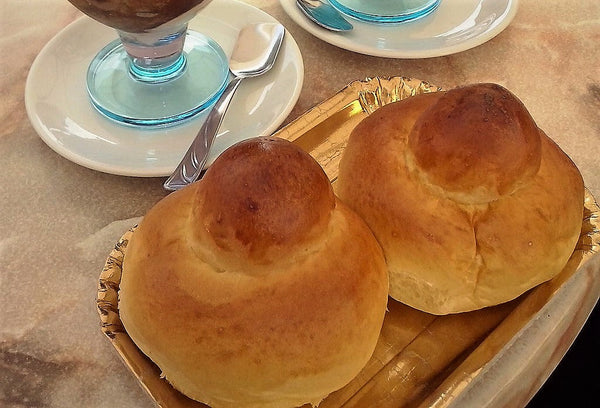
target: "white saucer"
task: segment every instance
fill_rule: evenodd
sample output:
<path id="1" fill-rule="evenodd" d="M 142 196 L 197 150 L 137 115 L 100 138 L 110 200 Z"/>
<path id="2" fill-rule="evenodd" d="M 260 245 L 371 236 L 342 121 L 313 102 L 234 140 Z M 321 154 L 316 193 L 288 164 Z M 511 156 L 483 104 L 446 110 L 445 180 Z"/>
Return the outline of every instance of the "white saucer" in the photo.
<path id="1" fill-rule="evenodd" d="M 55 36 L 43 49 L 33 63 L 26 82 L 25 99 L 28 116 L 37 133 L 51 148 L 64 157 L 83 166 L 100 171 L 119 175 L 152 177 L 170 175 L 191 143 L 206 116 L 206 112 L 190 121 L 177 126 L 150 130 L 124 126 L 105 118 L 92 107 L 87 94 L 85 79 L 89 62 L 102 47 L 117 37 L 114 30 L 84 16 L 72 23 Z M 231 104 L 211 151 L 210 163 L 227 147 L 244 139 L 273 133 L 286 118 L 297 101 L 302 87 L 304 72 L 302 57 L 297 43 L 287 32 L 278 59 L 271 71 L 263 76 L 243 81 Z M 212 37 L 223 49 L 228 57 L 231 53 L 239 31 L 245 24 L 261 22 L 277 22 L 274 18 L 259 9 L 236 0 L 219 0 L 209 4 L 190 22 L 189 27 Z"/>
<path id="2" fill-rule="evenodd" d="M 399 24 L 380 24 L 364 22 L 348 18 L 355 28 L 351 31 L 343 33 L 328 31 L 311 22 L 298 8 L 295 0 L 280 0 L 281 5 L 289 16 L 304 29 L 320 39 L 334 45 L 351 51 L 374 56 L 397 58 L 424 58 L 442 56 L 464 51 L 479 45 L 491 39 L 505 29 L 515 16 L 518 6 L 518 0 L 476 0 L 442 1 L 437 9 L 429 15 L 418 20 Z"/>

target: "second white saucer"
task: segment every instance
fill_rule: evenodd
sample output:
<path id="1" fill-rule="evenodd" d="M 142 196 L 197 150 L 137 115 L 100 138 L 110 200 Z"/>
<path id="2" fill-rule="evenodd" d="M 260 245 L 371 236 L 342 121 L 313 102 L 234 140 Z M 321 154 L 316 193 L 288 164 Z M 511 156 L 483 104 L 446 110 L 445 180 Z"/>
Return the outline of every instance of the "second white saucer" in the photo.
<path id="1" fill-rule="evenodd" d="M 518 0 L 476 0 L 442 1 L 437 9 L 425 17 L 405 23 L 372 23 L 351 19 L 354 29 L 343 33 L 326 30 L 309 21 L 296 5 L 296 0 L 279 0 L 286 13 L 301 27 L 318 38 L 333 45 L 352 51 L 373 56 L 410 59 L 436 57 L 464 51 L 479 45 L 491 39 L 505 29 L 515 16 L 518 6 Z"/>

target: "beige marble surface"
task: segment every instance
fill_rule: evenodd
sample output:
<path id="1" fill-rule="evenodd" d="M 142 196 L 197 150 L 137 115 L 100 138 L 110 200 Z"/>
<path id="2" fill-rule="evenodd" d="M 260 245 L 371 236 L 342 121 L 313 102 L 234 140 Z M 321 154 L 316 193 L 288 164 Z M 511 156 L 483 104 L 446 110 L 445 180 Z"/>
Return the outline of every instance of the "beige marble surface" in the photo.
<path id="1" fill-rule="evenodd" d="M 80 15 L 66 0 L 3 0 L 0 4 L 0 167 L 0 405 L 11 407 L 150 407 L 152 402 L 129 373 L 100 331 L 95 302 L 97 280 L 106 256 L 120 235 L 137 221 L 155 202 L 166 194 L 162 189 L 163 179 L 121 177 L 92 171 L 66 160 L 47 147 L 34 131 L 26 115 L 23 95 L 28 70 L 36 55 L 55 34 Z M 397 60 L 359 55 L 327 44 L 305 32 L 289 18 L 276 0 L 247 0 L 281 21 L 300 45 L 305 65 L 305 81 L 300 98 L 286 122 L 290 121 L 352 81 L 368 77 L 402 75 L 423 79 L 447 88 L 466 83 L 490 81 L 502 84 L 522 99 L 538 123 L 570 156 L 579 167 L 591 192 L 600 198 L 600 28 L 600 3 L 594 1 L 558 0 L 523 0 L 512 24 L 494 39 L 476 48 L 451 56 L 419 60 Z"/>

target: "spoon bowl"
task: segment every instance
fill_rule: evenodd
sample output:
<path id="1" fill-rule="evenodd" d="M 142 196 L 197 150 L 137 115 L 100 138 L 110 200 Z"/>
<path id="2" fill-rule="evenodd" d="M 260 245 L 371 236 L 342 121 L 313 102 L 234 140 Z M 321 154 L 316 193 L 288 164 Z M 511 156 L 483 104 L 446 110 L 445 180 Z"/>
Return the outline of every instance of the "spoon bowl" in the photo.
<path id="1" fill-rule="evenodd" d="M 319 0 L 296 0 L 296 3 L 303 13 L 312 21 L 323 28 L 333 31 L 340 32 L 349 31 L 353 29 L 353 26 L 343 17 L 339 11 L 329 4 Z"/>
<path id="2" fill-rule="evenodd" d="M 209 154 L 211 146 L 235 92 L 243 79 L 259 76 L 269 71 L 275 62 L 285 34 L 285 28 L 279 23 L 259 23 L 246 26 L 240 31 L 229 62 L 230 70 L 234 77 L 229 83 L 224 91 L 211 110 L 206 120 L 181 161 L 173 173 L 165 182 L 163 186 L 166 190 L 173 191 L 178 190 L 199 179 Z"/>

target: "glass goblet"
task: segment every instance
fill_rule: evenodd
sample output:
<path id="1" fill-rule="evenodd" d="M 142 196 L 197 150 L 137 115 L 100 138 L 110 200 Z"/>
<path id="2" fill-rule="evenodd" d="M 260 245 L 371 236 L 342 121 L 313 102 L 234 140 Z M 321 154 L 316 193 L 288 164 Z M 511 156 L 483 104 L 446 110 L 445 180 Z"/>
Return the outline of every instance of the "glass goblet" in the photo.
<path id="1" fill-rule="evenodd" d="M 414 20 L 425 16 L 432 12 L 439 4 L 441 0 L 329 0 L 332 5 L 344 13 L 360 20 L 378 23 L 396 23 Z"/>
<path id="2" fill-rule="evenodd" d="M 120 123 L 140 126 L 171 125 L 194 116 L 211 105 L 223 91 L 228 78 L 228 63 L 226 55 L 218 44 L 209 37 L 188 29 L 188 23 L 202 7 L 206 6 L 211 0 L 69 0 L 73 5 L 92 18 L 116 30 L 119 38 L 106 45 L 93 59 L 89 66 L 86 79 L 87 90 L 93 104 L 102 114 Z"/>

